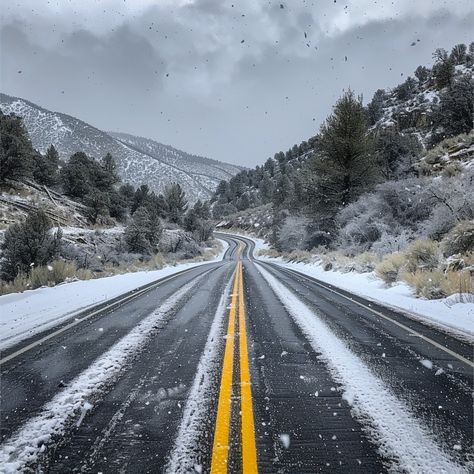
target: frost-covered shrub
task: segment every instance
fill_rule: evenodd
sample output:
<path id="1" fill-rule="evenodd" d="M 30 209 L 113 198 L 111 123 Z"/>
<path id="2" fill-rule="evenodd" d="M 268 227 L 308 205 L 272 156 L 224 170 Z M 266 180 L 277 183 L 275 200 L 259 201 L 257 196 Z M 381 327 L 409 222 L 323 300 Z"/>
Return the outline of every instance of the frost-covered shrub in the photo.
<path id="1" fill-rule="evenodd" d="M 353 258 L 354 264 L 354 269 L 358 272 L 362 273 L 366 273 L 374 271 L 377 266 L 380 262 L 380 260 L 378 256 L 372 253 L 364 252 L 364 253 L 357 255 Z"/>
<path id="2" fill-rule="evenodd" d="M 411 244 L 405 252 L 406 264 L 407 271 L 414 273 L 419 270 L 424 271 L 429 271 L 433 270 L 438 266 L 439 260 L 439 245 L 435 242 L 431 240 L 417 240 Z"/>
<path id="3" fill-rule="evenodd" d="M 375 270 L 378 277 L 382 279 L 386 284 L 391 284 L 395 282 L 399 279 L 400 273 L 404 267 L 406 263 L 405 254 L 397 252 L 390 254 L 386 255 L 381 262 L 377 265 Z"/>
<path id="4" fill-rule="evenodd" d="M 474 251 L 474 221 L 466 221 L 458 224 L 449 232 L 443 242 L 443 253 L 447 256 L 457 254 L 462 254 Z"/>
<path id="5" fill-rule="evenodd" d="M 294 250 L 301 250 L 306 247 L 307 235 L 307 226 L 308 222 L 305 218 L 293 216 L 290 216 L 285 219 L 278 232 L 276 245 L 279 250 L 290 252 Z"/>
<path id="6" fill-rule="evenodd" d="M 413 178 L 396 181 L 388 181 L 378 186 L 376 192 L 378 199 L 382 202 L 379 206 L 380 211 L 387 225 L 391 227 L 395 224 L 400 225 L 402 228 L 416 230 L 419 223 L 429 218 L 432 209 L 433 197 L 428 191 L 426 179 Z"/>
<path id="7" fill-rule="evenodd" d="M 388 232 L 384 232 L 381 237 L 379 241 L 375 242 L 372 246 L 371 251 L 378 255 L 378 256 L 382 256 L 396 252 L 399 252 L 406 249 L 410 243 L 414 240 L 413 232 L 404 230 L 394 235 Z M 390 230 L 393 232 L 397 232 L 396 228 Z"/>

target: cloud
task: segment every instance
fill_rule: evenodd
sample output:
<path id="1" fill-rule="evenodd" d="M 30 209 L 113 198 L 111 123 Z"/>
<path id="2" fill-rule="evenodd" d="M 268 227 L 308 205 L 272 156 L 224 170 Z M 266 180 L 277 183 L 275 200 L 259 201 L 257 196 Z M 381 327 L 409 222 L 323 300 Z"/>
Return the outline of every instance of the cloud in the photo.
<path id="1" fill-rule="evenodd" d="M 383 2 L 360 0 L 304 2 L 242 0 L 238 2 L 218 0 L 125 0 L 53 2 L 28 0 L 8 3 L 1 19 L 2 48 L 0 52 L 2 87 L 5 92 L 32 100 L 46 107 L 72 114 L 104 129 L 120 130 L 147 136 L 197 154 L 248 165 L 262 162 L 269 156 L 313 135 L 343 89 L 351 87 L 368 98 L 377 88 L 394 86 L 421 64 L 428 64 L 435 47 L 450 48 L 454 43 L 471 41 L 473 8 L 467 0 L 452 0 L 448 9 L 428 0 Z"/>

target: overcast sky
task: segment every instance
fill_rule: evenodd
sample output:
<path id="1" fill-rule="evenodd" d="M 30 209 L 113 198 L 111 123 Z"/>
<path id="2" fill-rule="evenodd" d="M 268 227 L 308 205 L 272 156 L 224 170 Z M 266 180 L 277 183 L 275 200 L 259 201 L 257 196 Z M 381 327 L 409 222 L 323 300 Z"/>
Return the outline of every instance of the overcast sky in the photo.
<path id="1" fill-rule="evenodd" d="M 473 41 L 474 3 L 470 0 L 377 0 L 325 0 L 303 1 L 213 0 L 3 0 L 1 8 L 0 90 L 8 94 L 23 97 L 50 109 L 70 114 L 104 130 L 121 131 L 152 138 L 192 153 L 247 166 L 263 163 L 266 158 L 314 135 L 344 89 L 351 88 L 369 100 L 376 89 L 396 86 L 420 64 L 432 64 L 431 53 L 438 47 L 451 48 L 455 43 Z"/>

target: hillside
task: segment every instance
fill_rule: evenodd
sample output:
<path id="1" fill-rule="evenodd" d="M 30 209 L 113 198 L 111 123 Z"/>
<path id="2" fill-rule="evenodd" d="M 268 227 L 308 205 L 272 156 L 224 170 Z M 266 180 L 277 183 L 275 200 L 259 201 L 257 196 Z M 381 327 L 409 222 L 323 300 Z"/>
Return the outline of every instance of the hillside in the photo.
<path id="1" fill-rule="evenodd" d="M 163 191 L 164 187 L 172 182 L 177 182 L 182 186 L 190 200 L 208 199 L 220 181 L 229 178 L 241 170 L 239 167 L 192 155 L 151 140 L 124 134 L 111 134 L 100 130 L 80 120 L 68 115 L 47 110 L 33 103 L 23 99 L 0 94 L 0 109 L 6 114 L 13 113 L 23 118 L 34 147 L 43 154 L 52 143 L 56 147 L 61 158 L 67 161 L 74 152 L 81 151 L 96 159 L 100 159 L 107 153 L 111 153 L 118 165 L 118 171 L 123 181 L 128 182 L 135 187 L 145 183 L 158 193 Z"/>
<path id="2" fill-rule="evenodd" d="M 392 89 L 378 89 L 372 99 L 363 107 L 367 132 L 371 139 L 372 153 L 376 160 L 380 175 L 377 181 L 394 180 L 404 177 L 437 174 L 448 168 L 448 172 L 452 173 L 460 169 L 468 169 L 472 166 L 473 154 L 472 137 L 461 136 L 472 131 L 472 105 L 474 65 L 472 54 L 457 45 L 450 54 L 443 50 L 437 50 L 433 55 L 436 63 L 430 68 L 420 65 L 411 77 Z M 309 171 L 306 163 L 320 153 L 320 133 L 284 152 L 279 152 L 262 165 L 250 170 L 243 170 L 227 183 L 222 183 L 217 189 L 212 200 L 214 204 L 214 214 L 217 219 L 230 216 L 229 221 L 235 221 L 234 213 L 256 208 L 271 203 L 275 209 L 288 208 L 299 211 L 306 205 L 304 185 Z"/>

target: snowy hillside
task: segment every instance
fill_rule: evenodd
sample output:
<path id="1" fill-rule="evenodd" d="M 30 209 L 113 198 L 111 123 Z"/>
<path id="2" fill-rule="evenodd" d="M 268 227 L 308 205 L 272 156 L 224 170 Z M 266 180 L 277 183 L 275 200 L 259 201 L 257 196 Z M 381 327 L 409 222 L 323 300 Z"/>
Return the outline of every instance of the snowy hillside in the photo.
<path id="1" fill-rule="evenodd" d="M 154 141 L 125 134 L 109 134 L 73 117 L 44 109 L 26 100 L 0 94 L 0 109 L 6 114 L 13 113 L 23 118 L 34 147 L 43 153 L 53 143 L 63 160 L 67 160 L 74 152 L 81 151 L 92 157 L 100 159 L 109 151 L 115 159 L 123 181 L 129 182 L 136 187 L 146 183 L 156 192 L 162 192 L 165 186 L 173 182 L 180 183 L 191 201 L 209 198 L 219 182 L 223 179 L 228 179 L 241 170 L 239 167 L 192 155 Z"/>
<path id="2" fill-rule="evenodd" d="M 437 107 L 443 94 L 448 88 L 438 88 L 432 78 L 427 74 L 426 80 L 421 74 L 421 80 L 410 77 L 403 83 L 391 89 L 377 91 L 369 107 L 369 116 L 372 110 L 374 121 L 372 127 L 382 129 L 391 128 L 405 134 L 414 134 L 424 147 L 429 147 L 432 134 L 436 132 L 438 124 L 433 120 L 432 113 Z M 464 76 L 474 77 L 474 64 L 460 64 L 454 67 L 453 82 Z"/>

